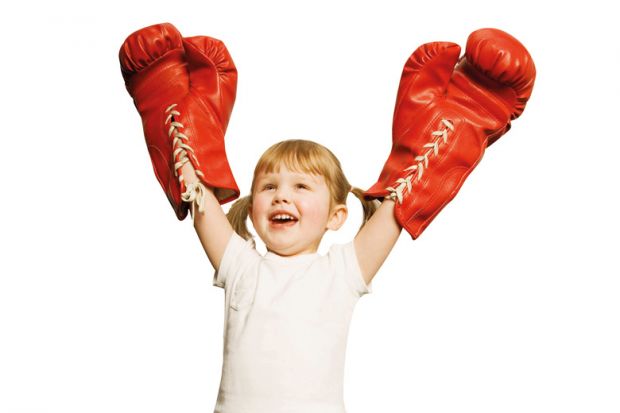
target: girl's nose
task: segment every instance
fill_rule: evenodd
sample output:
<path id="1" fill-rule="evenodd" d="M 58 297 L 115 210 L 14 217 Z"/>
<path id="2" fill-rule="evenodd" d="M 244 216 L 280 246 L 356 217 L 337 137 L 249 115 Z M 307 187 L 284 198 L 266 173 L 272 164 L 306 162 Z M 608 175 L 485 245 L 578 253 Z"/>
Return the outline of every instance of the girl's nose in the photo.
<path id="1" fill-rule="evenodd" d="M 274 202 L 277 203 L 281 202 L 288 203 L 290 200 L 290 194 L 288 190 L 282 186 L 279 186 L 274 195 Z"/>

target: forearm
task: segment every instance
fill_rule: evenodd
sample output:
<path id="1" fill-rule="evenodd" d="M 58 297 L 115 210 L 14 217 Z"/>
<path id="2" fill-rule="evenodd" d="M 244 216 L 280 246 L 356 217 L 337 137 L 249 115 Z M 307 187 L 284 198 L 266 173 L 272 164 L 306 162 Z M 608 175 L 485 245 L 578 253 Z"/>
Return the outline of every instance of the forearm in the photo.
<path id="1" fill-rule="evenodd" d="M 231 235 L 233 230 L 218 200 L 213 192 L 213 188 L 204 184 L 204 190 L 201 189 L 202 193 L 202 201 L 204 209 L 202 212 L 197 208 L 193 208 L 193 217 L 194 227 L 205 252 L 214 268 L 218 270 L 220 261 Z M 185 163 L 182 168 L 182 173 L 187 187 L 200 181 L 190 163 Z"/>
<path id="2" fill-rule="evenodd" d="M 387 256 L 399 238 L 402 228 L 396 219 L 394 213 L 395 201 L 389 199 L 385 199 L 369 220 L 365 226 L 370 226 L 368 229 L 378 248 L 384 249 L 378 253 Z"/>
<path id="3" fill-rule="evenodd" d="M 182 170 L 182 175 L 183 175 L 186 186 L 199 180 L 191 163 L 188 162 L 183 165 Z"/>
<path id="4" fill-rule="evenodd" d="M 368 285 L 386 259 L 398 239 L 401 232 L 402 228 L 396 220 L 394 216 L 394 210 L 395 202 L 392 200 L 384 200 L 381 205 L 375 212 L 366 224 L 362 228 L 354 239 L 354 243 L 361 271 L 366 282 Z"/>

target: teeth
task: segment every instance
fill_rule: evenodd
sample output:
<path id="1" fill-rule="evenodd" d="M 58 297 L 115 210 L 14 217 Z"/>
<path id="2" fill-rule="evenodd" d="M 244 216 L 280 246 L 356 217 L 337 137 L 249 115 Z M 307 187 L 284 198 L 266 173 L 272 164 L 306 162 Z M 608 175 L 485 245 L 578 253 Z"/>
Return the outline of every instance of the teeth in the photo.
<path id="1" fill-rule="evenodd" d="M 271 218 L 274 220 L 281 220 L 288 219 L 292 220 L 295 218 L 290 215 L 282 214 L 278 214 Z"/>

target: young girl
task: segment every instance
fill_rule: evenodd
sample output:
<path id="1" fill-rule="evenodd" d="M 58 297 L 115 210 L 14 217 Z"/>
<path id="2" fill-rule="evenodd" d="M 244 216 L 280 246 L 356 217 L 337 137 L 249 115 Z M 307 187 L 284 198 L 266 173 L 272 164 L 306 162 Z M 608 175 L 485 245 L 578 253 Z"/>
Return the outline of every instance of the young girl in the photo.
<path id="1" fill-rule="evenodd" d="M 520 116 L 531 93 L 536 70 L 527 50 L 513 36 L 496 29 L 480 29 L 469 35 L 465 57 L 461 58 L 458 44 L 447 42 L 426 43 L 415 50 L 405 65 L 398 91 L 394 116 L 392 150 L 376 184 L 364 192 L 349 185 L 335 156 L 323 146 L 305 140 L 288 140 L 270 147 L 256 165 L 250 195 L 234 203 L 227 218 L 220 205 L 240 194 L 227 163 L 223 139 L 233 105 L 236 87 L 236 68 L 221 41 L 203 36 L 184 38 L 170 23 L 148 27 L 129 36 L 119 53 L 125 83 L 142 117 L 145 136 L 156 175 L 179 219 L 184 219 L 190 202 L 194 226 L 215 272 L 213 284 L 225 289 L 225 322 L 223 371 L 215 413 L 293 412 L 300 413 L 343 413 L 343 377 L 346 340 L 352 312 L 359 297 L 371 291 L 371 281 L 393 247 L 403 227 L 415 240 L 455 195 L 489 146 L 511 128 L 511 120 Z M 351 191 L 364 203 L 364 222 L 352 242 L 332 246 L 325 256 L 316 251 L 326 230 L 338 230 L 347 218 L 346 199 Z M 268 250 L 264 256 L 258 253 L 245 224 L 248 215 Z M 366 198 L 383 199 L 379 209 Z"/>
<path id="2" fill-rule="evenodd" d="M 164 23 L 142 28 L 128 36 L 118 54 L 126 87 L 141 115 L 147 145 L 156 176 L 180 221 L 190 212 L 201 243 L 215 271 L 213 284 L 225 289 L 225 323 L 223 369 L 215 413 L 311 413 L 344 413 L 343 380 L 346 340 L 353 308 L 360 296 L 370 292 L 371 281 L 399 236 L 401 229 L 394 216 L 394 201 L 385 201 L 377 210 L 376 201 L 366 201 L 362 190 L 352 187 L 346 178 L 336 157 L 325 147 L 306 140 L 289 140 L 272 145 L 259 160 L 254 173 L 250 195 L 235 201 L 226 217 L 221 205 L 238 197 L 239 192 L 226 159 L 224 136 L 235 98 L 237 72 L 231 57 L 221 41 L 207 36 L 184 37 L 172 24 Z M 351 243 L 332 246 L 324 257 L 316 252 L 326 230 L 338 230 L 347 219 L 347 197 L 351 191 L 362 201 L 364 212 L 363 225 Z M 258 253 L 245 224 L 248 216 L 267 249 L 265 256 Z"/>
<path id="3" fill-rule="evenodd" d="M 394 218 L 394 202 L 386 199 L 377 210 L 375 201 L 365 201 L 361 189 L 351 187 L 333 153 L 320 144 L 305 140 L 287 140 L 271 146 L 259 160 L 254 172 L 250 195 L 235 201 L 226 217 L 211 188 L 200 183 L 190 163 L 183 165 L 183 175 L 189 192 L 198 195 L 190 198 L 194 226 L 207 255 L 215 270 L 213 284 L 225 289 L 225 323 L 223 369 L 215 412 L 299 412 L 344 413 L 343 381 L 346 340 L 353 309 L 359 297 L 371 291 L 371 281 L 398 238 L 401 228 Z M 316 253 L 323 236 L 328 230 L 338 230 L 347 218 L 346 198 L 351 191 L 363 202 L 364 221 L 354 240 L 346 244 L 332 245 L 325 256 Z M 248 216 L 268 251 L 264 256 L 258 253 L 253 240 L 245 225 Z"/>

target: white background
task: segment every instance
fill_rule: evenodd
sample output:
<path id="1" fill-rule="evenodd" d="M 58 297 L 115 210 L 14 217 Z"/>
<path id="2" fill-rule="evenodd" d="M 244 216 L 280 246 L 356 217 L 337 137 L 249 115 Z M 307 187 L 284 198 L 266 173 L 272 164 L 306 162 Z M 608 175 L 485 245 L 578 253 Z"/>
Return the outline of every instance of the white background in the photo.
<path id="1" fill-rule="evenodd" d="M 618 158 L 619 34 L 617 14 L 593 1 L 553 6 L 540 2 L 458 1 L 373 3 L 361 2 L 192 2 L 147 1 L 114 4 L 12 2 L 3 7 L 1 33 L 3 41 L 1 106 L 3 122 L 0 288 L 0 412 L 213 412 L 222 362 L 223 290 L 212 286 L 213 271 L 188 218 L 179 223 L 154 176 L 138 114 L 123 84 L 117 51 L 127 35 L 143 26 L 170 21 L 186 36 L 204 34 L 224 40 L 239 71 L 237 99 L 226 138 L 230 163 L 243 194 L 248 193 L 255 161 L 269 145 L 286 138 L 308 138 L 328 146 L 340 159 L 351 183 L 364 189 L 374 183 L 390 150 L 393 105 L 403 64 L 419 44 L 443 39 L 464 45 L 470 31 L 483 27 L 498 27 L 516 36 L 531 52 L 539 72 L 532 98 L 510 132 L 491 147 L 455 198 L 415 242 L 405 232 L 373 282 L 373 293 L 360 299 L 353 315 L 347 350 L 345 397 L 347 412 L 619 412 L 620 406 L 620 274 L 618 262 Z M 350 219 L 342 230 L 324 237 L 321 254 L 334 242 L 349 242 L 360 223 L 361 205 L 350 195 Z"/>

